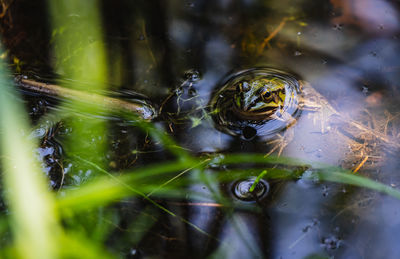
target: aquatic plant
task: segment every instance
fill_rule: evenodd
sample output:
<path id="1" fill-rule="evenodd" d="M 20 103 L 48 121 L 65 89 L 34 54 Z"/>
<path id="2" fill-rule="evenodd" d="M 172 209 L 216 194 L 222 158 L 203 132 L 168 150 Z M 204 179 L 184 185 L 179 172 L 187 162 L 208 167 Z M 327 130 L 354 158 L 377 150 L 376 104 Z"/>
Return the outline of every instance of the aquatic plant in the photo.
<path id="1" fill-rule="evenodd" d="M 136 248 L 141 241 L 162 218 L 169 217 L 193 230 L 192 234 L 218 241 L 219 237 L 188 219 L 173 206 L 180 202 L 188 206 L 220 208 L 232 221 L 233 228 L 237 229 L 241 240 L 257 257 L 262 254 L 255 245 L 240 216 L 234 214 L 235 210 L 257 212 L 262 211 L 264 206 L 252 206 L 258 203 L 262 204 L 269 195 L 269 183 L 301 180 L 315 184 L 330 182 L 367 188 L 400 199 L 400 192 L 392 187 L 341 168 L 285 157 L 252 153 L 236 153 L 194 154 L 178 143 L 158 121 L 147 121 L 136 114 L 123 111 L 118 113 L 118 120 L 124 127 L 134 128 L 138 138 L 146 144 L 159 148 L 162 152 L 150 151 L 155 153 L 154 161 L 132 166 L 120 170 L 107 155 L 110 149 L 106 137 L 111 129 L 108 106 L 100 107 L 76 100 L 62 101 L 58 108 L 47 113 L 32 128 L 20 97 L 14 87 L 4 60 L 0 65 L 0 101 L 1 185 L 2 197 L 0 205 L 0 256 L 7 258 L 100 258 L 123 257 L 137 253 Z M 74 82 L 91 82 L 89 91 L 100 92 L 106 90 L 107 61 L 97 1 L 56 1 L 48 0 L 52 23 L 52 38 L 55 56 L 54 70 L 62 72 Z M 37 138 L 34 134 L 36 127 L 44 125 L 46 121 L 63 121 L 71 131 L 62 140 L 64 163 L 78 167 L 75 171 L 76 175 L 67 175 L 67 169 L 61 166 L 62 180 L 57 188 L 51 188 L 36 156 Z M 116 208 L 126 203 L 138 212 L 127 220 Z M 228 255 L 231 247 L 225 242 L 215 250 L 213 256 Z M 117 231 L 121 230 L 121 220 L 124 224 L 122 231 L 129 233 L 128 237 L 118 237 Z M 69 20 L 79 18 L 78 28 L 70 27 Z M 66 89 L 72 85 L 60 79 L 58 84 Z M 272 36 L 267 38 L 258 49 L 262 52 Z M 131 155 L 137 155 L 145 149 L 131 150 Z M 120 238 L 126 238 L 125 244 L 114 244 Z M 54 125 L 50 125 L 42 135 L 46 136 Z M 225 194 L 219 186 L 229 185 Z M 65 177 L 70 177 L 69 184 L 63 184 Z M 293 19 L 285 18 L 280 26 Z M 198 126 L 202 122 L 196 121 L 191 127 Z M 155 157 L 159 154 L 164 157 L 158 161 Z M 288 126 L 285 121 L 279 128 Z M 237 191 L 236 196 L 232 196 L 232 190 Z M 73 17 L 71 12 L 82 17 Z M 71 84 L 78 89 L 80 84 Z M 205 117 L 203 108 L 201 118 Z M 203 188 L 195 188 L 199 184 Z"/>

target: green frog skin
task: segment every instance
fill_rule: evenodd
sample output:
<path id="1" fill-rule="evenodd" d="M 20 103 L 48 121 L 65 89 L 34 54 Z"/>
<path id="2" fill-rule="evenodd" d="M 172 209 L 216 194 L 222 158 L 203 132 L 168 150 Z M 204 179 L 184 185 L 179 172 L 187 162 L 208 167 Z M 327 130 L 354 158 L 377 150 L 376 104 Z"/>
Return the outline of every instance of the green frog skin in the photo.
<path id="1" fill-rule="evenodd" d="M 277 78 L 255 78 L 247 81 L 241 81 L 236 84 L 236 92 L 234 96 L 234 104 L 233 111 L 239 118 L 257 120 L 266 118 L 274 113 L 278 109 L 284 106 L 285 96 L 285 85 L 283 81 Z"/>

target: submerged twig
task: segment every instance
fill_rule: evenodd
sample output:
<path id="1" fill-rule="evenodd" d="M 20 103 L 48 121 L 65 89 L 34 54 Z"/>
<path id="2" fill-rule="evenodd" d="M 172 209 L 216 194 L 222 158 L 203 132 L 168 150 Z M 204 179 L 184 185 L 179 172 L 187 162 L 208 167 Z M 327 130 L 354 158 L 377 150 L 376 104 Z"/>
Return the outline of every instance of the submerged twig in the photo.
<path id="1" fill-rule="evenodd" d="M 1 1 L 2 11 L 0 14 L 0 19 L 4 18 L 9 8 L 12 4 L 15 1 L 13 0 L 12 0 L 8 3 L 3 2 L 5 1 Z"/>
<path id="2" fill-rule="evenodd" d="M 142 31 L 143 35 L 146 45 L 147 48 L 152 61 L 155 66 L 158 66 L 157 61 L 150 46 L 149 39 L 148 41 L 148 36 L 146 30 L 146 26 L 144 20 L 142 22 Z"/>
<path id="3" fill-rule="evenodd" d="M 63 87 L 58 85 L 53 84 L 49 84 L 28 79 L 21 78 L 17 78 L 16 81 L 18 86 L 26 90 L 35 92 L 53 97 L 60 97 L 78 101 L 89 104 L 99 106 L 103 108 L 119 111 L 131 112 L 137 115 L 146 120 L 150 120 L 156 117 L 155 110 L 150 106 L 143 103 L 136 103 L 130 102 L 107 96 L 104 96 L 99 94 L 86 92 Z"/>
<path id="4" fill-rule="evenodd" d="M 260 45 L 258 49 L 258 54 L 260 55 L 264 49 L 267 44 L 269 44 L 270 40 L 271 40 L 282 30 L 286 23 L 290 18 L 291 17 L 284 17 L 280 23 L 275 29 L 275 30 L 270 33 L 263 41 Z"/>

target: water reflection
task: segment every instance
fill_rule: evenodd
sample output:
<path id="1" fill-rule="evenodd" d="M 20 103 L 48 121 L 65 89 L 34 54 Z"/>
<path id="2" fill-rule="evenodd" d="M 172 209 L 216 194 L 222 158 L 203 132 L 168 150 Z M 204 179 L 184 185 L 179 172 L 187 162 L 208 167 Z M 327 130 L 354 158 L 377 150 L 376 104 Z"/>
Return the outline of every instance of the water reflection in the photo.
<path id="1" fill-rule="evenodd" d="M 339 11 L 339 16 L 332 18 L 332 23 L 343 25 L 354 25 L 366 32 L 381 35 L 390 34 L 396 32 L 399 27 L 399 20 L 398 13 L 394 7 L 392 1 L 368 0 L 362 1 L 352 0 L 348 1 L 344 0 L 332 0 L 330 1 L 335 9 Z"/>
<path id="2" fill-rule="evenodd" d="M 239 1 L 151 1 L 125 1 L 103 1 L 105 37 L 109 61 L 108 80 L 114 91 L 133 90 L 147 95 L 164 110 L 158 125 L 174 136 L 178 144 L 195 154 L 207 152 L 249 152 L 272 153 L 354 169 L 361 165 L 359 172 L 388 183 L 398 183 L 398 179 L 392 174 L 398 170 L 399 106 L 399 67 L 399 23 L 398 2 L 384 0 L 268 1 L 247 0 Z M 279 190 L 272 185 L 273 198 L 260 212 L 222 209 L 210 206 L 169 206 L 175 211 L 179 212 L 191 222 L 220 240 L 206 237 L 173 218 L 163 217 L 154 232 L 162 230 L 181 241 L 180 246 L 166 247 L 174 241 L 162 235 L 148 235 L 139 245 L 144 254 L 162 254 L 166 251 L 180 255 L 186 255 L 203 250 L 201 255 L 217 255 L 232 258 L 255 257 L 259 255 L 288 258 L 304 258 L 311 255 L 372 258 L 377 257 L 396 258 L 398 221 L 395 217 L 399 203 L 390 198 L 370 197 L 371 193 L 358 190 L 348 190 L 345 194 L 341 186 L 320 183 L 306 184 L 300 182 L 285 182 Z M 294 126 L 278 136 L 273 143 L 252 138 L 248 141 L 220 132 L 214 128 L 207 105 L 222 79 L 233 71 L 260 66 L 268 66 L 295 72 L 314 89 L 313 104 L 306 107 Z M 110 166 L 116 170 L 169 158 L 168 154 L 146 155 L 131 152 L 147 145 L 127 134 L 126 125 L 122 128 L 116 127 L 117 136 L 110 156 L 122 158 Z M 222 184 L 214 179 L 205 190 L 203 184 L 189 186 L 188 193 L 202 193 L 202 199 L 188 195 L 186 203 L 220 204 L 214 193 L 222 193 Z M 25 19 L 15 13 L 16 28 L 24 28 L 25 39 L 34 39 L 33 30 L 23 26 Z M 42 62 L 48 71 L 51 55 L 44 50 Z M 188 80 L 185 75 L 187 70 L 196 71 L 197 78 Z M 373 200 L 368 206 L 356 206 L 357 202 L 367 198 Z M 47 49 L 43 41 L 33 41 L 34 48 Z M 18 10 L 29 1 L 20 1 Z M 171 222 L 175 223 L 173 228 L 166 226 Z M 257 208 L 258 204 L 251 204 L 251 209 Z M 31 55 L 22 55 L 27 61 Z M 261 53 L 258 46 L 264 43 Z M 162 240 L 162 245 L 152 246 Z M 387 168 L 381 164 L 394 165 Z M 9 34 L 13 28 L 6 28 Z M 348 123 L 355 120 L 358 124 Z"/>

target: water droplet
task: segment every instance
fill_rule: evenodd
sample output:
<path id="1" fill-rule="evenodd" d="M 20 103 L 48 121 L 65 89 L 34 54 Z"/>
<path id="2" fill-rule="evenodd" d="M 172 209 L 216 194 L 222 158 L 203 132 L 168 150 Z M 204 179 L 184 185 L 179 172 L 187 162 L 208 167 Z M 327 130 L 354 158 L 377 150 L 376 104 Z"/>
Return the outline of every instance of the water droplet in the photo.
<path id="1" fill-rule="evenodd" d="M 343 29 L 343 25 L 341 24 L 335 24 L 333 27 L 334 31 L 335 30 L 341 31 Z"/>
<path id="2" fill-rule="evenodd" d="M 332 237 L 323 238 L 322 241 L 322 246 L 330 250 L 334 250 L 340 247 L 342 242 L 341 240 L 334 236 L 330 236 Z"/>
<path id="3" fill-rule="evenodd" d="M 232 190 L 236 198 L 237 198 L 244 201 L 253 201 L 257 199 L 259 199 L 267 194 L 269 190 L 269 185 L 265 180 L 261 179 L 256 185 L 252 193 L 250 190 L 256 179 L 256 177 L 252 177 L 247 179 L 238 181 L 233 185 L 233 190 Z"/>
<path id="4" fill-rule="evenodd" d="M 325 197 L 327 197 L 329 194 L 329 187 L 325 185 L 322 187 L 323 193 L 321 194 Z"/>
<path id="5" fill-rule="evenodd" d="M 127 254 L 127 258 L 131 259 L 136 258 L 142 258 L 143 256 L 143 255 L 140 250 L 135 248 L 131 248 L 128 252 Z"/>
<path id="6" fill-rule="evenodd" d="M 300 56 L 303 54 L 299 51 L 295 51 L 294 56 Z"/>
<path id="7" fill-rule="evenodd" d="M 223 164 L 220 162 L 226 157 L 222 154 L 217 154 L 219 155 L 215 155 L 212 160 L 208 163 L 208 167 L 211 168 L 220 168 Z"/>
<path id="8" fill-rule="evenodd" d="M 320 182 L 320 180 L 318 175 L 315 170 L 310 168 L 304 171 L 301 177 L 297 182 L 298 185 L 304 188 L 309 188 L 313 187 Z"/>
<path id="9" fill-rule="evenodd" d="M 366 95 L 367 95 L 369 91 L 368 87 L 364 85 L 362 88 L 362 93 Z"/>
<path id="10" fill-rule="evenodd" d="M 196 70 L 192 69 L 187 71 L 184 73 L 184 76 L 185 80 L 189 80 L 193 82 L 196 81 L 200 80 L 201 76 L 200 78 L 200 72 Z"/>

